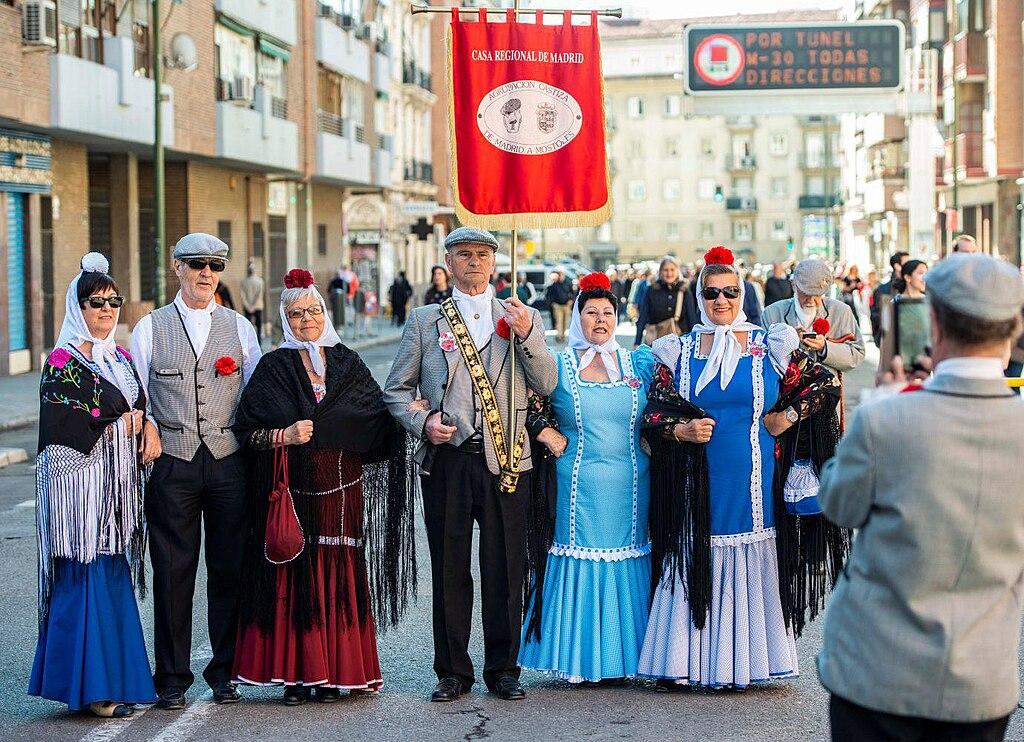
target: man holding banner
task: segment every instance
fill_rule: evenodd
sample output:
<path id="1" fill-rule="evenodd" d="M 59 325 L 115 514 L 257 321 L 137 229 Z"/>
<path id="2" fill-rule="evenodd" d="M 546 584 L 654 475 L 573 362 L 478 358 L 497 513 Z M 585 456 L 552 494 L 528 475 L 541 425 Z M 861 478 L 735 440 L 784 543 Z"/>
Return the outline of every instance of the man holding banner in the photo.
<path id="1" fill-rule="evenodd" d="M 543 325 L 539 313 L 513 297 L 497 301 L 488 280 L 495 268 L 497 241 L 489 232 L 464 227 L 454 230 L 445 241 L 447 265 L 454 278 L 453 296 L 442 303 L 415 308 L 410 314 L 397 356 L 386 384 L 385 401 L 396 418 L 422 442 L 415 456 L 422 474 L 424 516 L 431 558 L 433 593 L 434 668 L 439 680 L 432 701 L 451 701 L 468 692 L 476 679 L 468 650 L 474 594 L 471 566 L 474 521 L 478 522 L 483 623 L 485 647 L 484 680 L 489 690 L 506 700 L 524 699 L 517 663 L 522 621 L 522 589 L 526 559 L 526 524 L 532 463 L 528 444 L 524 451 L 527 387 L 548 395 L 557 383 L 557 365 L 545 345 Z M 514 432 L 509 428 L 509 351 L 513 341 L 518 347 L 515 356 L 515 408 L 520 411 Z M 417 389 L 425 404 L 417 403 Z"/>

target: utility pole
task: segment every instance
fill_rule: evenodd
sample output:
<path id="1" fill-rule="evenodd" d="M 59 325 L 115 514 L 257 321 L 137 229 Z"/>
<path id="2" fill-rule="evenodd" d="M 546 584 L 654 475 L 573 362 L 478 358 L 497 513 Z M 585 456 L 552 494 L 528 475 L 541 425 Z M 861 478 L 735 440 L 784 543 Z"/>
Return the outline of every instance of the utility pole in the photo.
<path id="1" fill-rule="evenodd" d="M 951 123 L 952 131 L 952 196 L 955 227 L 947 222 L 947 228 L 949 235 L 947 242 L 947 252 L 952 252 L 953 242 L 956 232 L 963 231 L 960 224 L 959 203 L 959 180 L 958 125 L 958 102 L 955 60 L 954 57 L 952 89 L 952 119 Z"/>
<path id="2" fill-rule="evenodd" d="M 162 78 L 163 66 L 161 38 L 161 0 L 152 0 L 152 76 L 154 84 L 154 143 L 153 147 L 154 197 L 155 255 L 154 268 L 155 307 L 160 307 L 166 303 L 165 279 L 165 231 L 164 154 L 162 124 Z"/>

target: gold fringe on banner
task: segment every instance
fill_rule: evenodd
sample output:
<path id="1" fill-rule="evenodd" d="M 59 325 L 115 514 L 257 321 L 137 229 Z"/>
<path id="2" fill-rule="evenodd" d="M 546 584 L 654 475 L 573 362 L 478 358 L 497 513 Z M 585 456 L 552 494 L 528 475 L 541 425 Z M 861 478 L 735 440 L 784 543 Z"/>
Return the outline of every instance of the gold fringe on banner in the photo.
<path id="1" fill-rule="evenodd" d="M 602 206 L 590 211 L 558 212 L 539 212 L 496 214 L 476 214 L 465 207 L 461 202 L 459 190 L 457 141 L 454 112 L 454 79 L 453 36 L 451 22 L 446 27 L 446 71 L 448 86 L 448 110 L 449 156 L 456 216 L 462 224 L 493 231 L 507 231 L 516 229 L 565 228 L 597 227 L 611 219 L 611 181 L 606 152 L 602 150 L 601 155 L 605 160 L 605 170 L 608 199 Z M 602 104 L 605 99 L 603 68 L 599 59 L 599 66 Z M 607 144 L 606 118 L 603 111 L 600 124 L 602 128 L 603 140 Z"/>

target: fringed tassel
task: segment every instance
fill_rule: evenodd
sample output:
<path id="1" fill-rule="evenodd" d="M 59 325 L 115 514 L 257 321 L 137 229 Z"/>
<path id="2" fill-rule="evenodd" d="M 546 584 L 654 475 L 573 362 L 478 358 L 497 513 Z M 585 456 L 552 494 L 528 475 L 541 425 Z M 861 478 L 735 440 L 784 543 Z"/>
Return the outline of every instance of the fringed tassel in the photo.
<path id="1" fill-rule="evenodd" d="M 543 597 L 548 553 L 553 541 L 557 487 L 556 458 L 532 434 L 530 442 L 534 467 L 530 501 L 528 505 L 527 526 L 527 568 L 523 588 L 523 601 L 524 611 L 529 611 L 532 601 L 532 611 L 527 628 L 527 639 L 540 641 L 544 605 Z"/>

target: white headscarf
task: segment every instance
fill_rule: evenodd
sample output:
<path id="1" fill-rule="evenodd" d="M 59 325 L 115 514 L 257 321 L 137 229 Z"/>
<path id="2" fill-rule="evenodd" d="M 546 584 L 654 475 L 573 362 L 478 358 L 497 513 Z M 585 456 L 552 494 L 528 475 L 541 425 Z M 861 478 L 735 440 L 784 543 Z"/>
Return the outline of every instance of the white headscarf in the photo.
<path id="1" fill-rule="evenodd" d="M 701 293 L 703 286 L 703 278 L 706 267 L 702 269 L 697 279 L 697 298 L 702 321 L 692 329 L 700 333 L 714 333 L 714 338 L 707 362 L 695 384 L 695 394 L 699 394 L 718 374 L 720 378 L 720 388 L 724 390 L 728 387 L 742 354 L 742 346 L 735 334 L 737 332 L 750 332 L 761 328 L 749 322 L 742 308 L 745 294 L 744 280 L 734 266 L 728 266 L 737 278 L 740 294 L 738 298 L 739 308 L 737 315 L 729 325 L 719 325 L 712 322 L 709 316 Z"/>
<path id="2" fill-rule="evenodd" d="M 107 338 L 103 339 L 93 336 L 90 332 L 78 300 L 78 288 L 80 277 L 86 273 L 109 274 L 109 263 L 101 253 L 90 252 L 81 259 L 81 273 L 72 280 L 67 290 L 65 315 L 56 346 L 70 345 L 76 348 L 86 342 L 92 343 L 91 360 L 98 366 L 101 376 L 118 387 L 130 407 L 136 401 L 132 394 L 138 392 L 130 382 L 129 373 L 123 364 L 117 359 L 116 327 L 119 316 L 119 309 L 112 308 L 115 316 L 115 323 Z"/>
<path id="3" fill-rule="evenodd" d="M 326 302 L 314 284 L 306 288 L 301 288 L 299 296 L 306 294 L 316 296 L 323 310 L 324 326 L 319 338 L 314 341 L 302 341 L 295 336 L 290 326 L 286 313 L 285 296 L 289 289 L 285 289 L 279 309 L 285 341 L 280 346 L 281 348 L 306 349 L 308 353 L 314 372 L 324 379 L 326 371 L 325 363 L 319 352 L 319 347 L 333 347 L 341 343 L 340 339 L 327 312 Z M 299 297 L 291 297 L 292 301 Z"/>
<path id="4" fill-rule="evenodd" d="M 584 351 L 578 364 L 581 369 L 587 368 L 596 356 L 599 355 L 606 370 L 610 381 L 620 381 L 621 373 L 617 363 L 617 352 L 620 348 L 613 331 L 612 338 L 600 344 L 593 343 L 587 340 L 582 330 L 579 301 L 578 295 L 574 305 L 567 342 L 571 349 Z"/>

